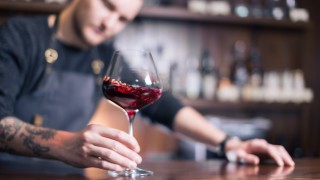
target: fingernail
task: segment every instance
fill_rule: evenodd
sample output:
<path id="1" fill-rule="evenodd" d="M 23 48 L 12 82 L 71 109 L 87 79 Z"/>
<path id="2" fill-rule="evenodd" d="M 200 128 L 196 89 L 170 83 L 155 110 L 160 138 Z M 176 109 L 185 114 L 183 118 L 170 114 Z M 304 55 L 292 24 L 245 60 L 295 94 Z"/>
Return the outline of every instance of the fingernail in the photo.
<path id="1" fill-rule="evenodd" d="M 135 158 L 135 162 L 138 164 L 140 164 L 142 162 L 142 158 L 138 156 Z"/>
<path id="2" fill-rule="evenodd" d="M 136 146 L 135 149 L 136 152 L 140 152 L 140 147 L 138 146 Z"/>
<path id="3" fill-rule="evenodd" d="M 258 165 L 259 163 L 259 159 L 255 159 L 254 161 L 255 165 Z"/>
<path id="4" fill-rule="evenodd" d="M 282 161 L 279 161 L 278 164 L 279 166 L 283 166 L 284 165 Z"/>
<path id="5" fill-rule="evenodd" d="M 116 171 L 122 171 L 124 169 L 120 166 L 117 166 L 116 169 Z"/>
<path id="6" fill-rule="evenodd" d="M 129 165 L 129 168 L 132 169 L 136 168 L 137 166 L 137 164 L 133 162 L 132 161 Z"/>
<path id="7" fill-rule="evenodd" d="M 290 165 L 293 166 L 295 166 L 295 162 L 293 161 L 291 161 Z"/>

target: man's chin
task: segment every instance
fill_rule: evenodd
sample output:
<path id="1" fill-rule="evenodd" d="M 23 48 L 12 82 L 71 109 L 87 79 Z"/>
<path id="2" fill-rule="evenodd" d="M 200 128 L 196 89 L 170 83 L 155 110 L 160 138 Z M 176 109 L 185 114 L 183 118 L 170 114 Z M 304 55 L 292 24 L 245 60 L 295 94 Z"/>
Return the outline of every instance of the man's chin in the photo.
<path id="1" fill-rule="evenodd" d="M 91 35 L 85 36 L 84 36 L 85 38 L 84 39 L 87 45 L 91 46 L 95 46 L 101 44 L 105 39 L 105 38 L 101 36 L 93 35 L 89 34 Z"/>
<path id="2" fill-rule="evenodd" d="M 102 43 L 104 41 L 100 39 L 90 39 L 86 41 L 86 44 L 89 46 L 96 46 Z"/>

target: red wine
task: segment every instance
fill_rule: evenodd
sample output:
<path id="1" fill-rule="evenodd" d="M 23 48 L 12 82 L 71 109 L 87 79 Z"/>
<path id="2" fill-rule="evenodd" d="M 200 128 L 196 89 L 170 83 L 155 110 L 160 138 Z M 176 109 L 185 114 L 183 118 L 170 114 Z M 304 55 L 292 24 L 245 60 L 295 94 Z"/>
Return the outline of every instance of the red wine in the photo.
<path id="1" fill-rule="evenodd" d="M 103 81 L 103 85 L 102 87 L 103 93 L 106 98 L 110 100 L 127 110 L 133 110 L 140 109 L 145 106 L 156 101 L 156 100 L 160 98 L 162 92 L 160 89 L 147 87 L 136 86 L 132 86 L 115 80 L 110 78 L 111 77 L 105 77 Z"/>

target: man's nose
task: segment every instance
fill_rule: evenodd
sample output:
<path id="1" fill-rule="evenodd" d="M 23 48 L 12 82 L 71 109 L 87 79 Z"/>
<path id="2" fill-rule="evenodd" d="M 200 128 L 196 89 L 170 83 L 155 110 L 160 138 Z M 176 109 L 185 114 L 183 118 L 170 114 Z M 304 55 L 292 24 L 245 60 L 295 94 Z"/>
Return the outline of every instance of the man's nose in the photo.
<path id="1" fill-rule="evenodd" d="M 119 19 L 119 14 L 116 12 L 112 12 L 107 16 L 109 17 L 106 17 L 105 23 L 105 27 L 107 28 L 111 28 L 116 25 L 116 24 Z"/>

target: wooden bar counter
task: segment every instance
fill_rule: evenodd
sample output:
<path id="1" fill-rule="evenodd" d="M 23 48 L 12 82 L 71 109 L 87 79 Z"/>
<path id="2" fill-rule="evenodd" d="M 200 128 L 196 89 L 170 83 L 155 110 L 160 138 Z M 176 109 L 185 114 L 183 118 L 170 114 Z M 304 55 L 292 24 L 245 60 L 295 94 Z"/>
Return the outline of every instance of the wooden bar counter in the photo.
<path id="1" fill-rule="evenodd" d="M 320 179 L 320 159 L 295 159 L 296 165 L 295 167 L 278 167 L 272 163 L 264 163 L 258 166 L 251 166 L 232 163 L 228 163 L 224 161 L 212 160 L 199 162 L 193 161 L 153 161 L 143 162 L 140 167 L 154 171 L 155 175 L 142 178 L 136 178 L 134 179 L 157 180 L 178 180 L 199 179 L 203 180 L 210 179 L 266 179 L 270 180 L 279 179 Z M 94 168 L 82 169 L 74 168 L 60 163 L 54 164 L 40 163 L 37 165 L 28 165 L 28 163 L 14 164 L 0 162 L 0 179 L 18 180 L 41 179 L 57 179 L 74 180 L 83 179 L 87 180 L 96 179 L 114 179 L 118 180 L 125 179 L 131 179 L 121 177 L 115 178 L 109 177 L 107 171 Z"/>

